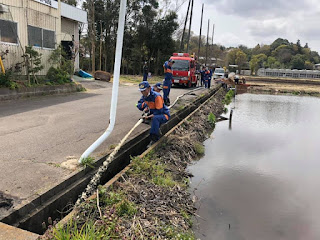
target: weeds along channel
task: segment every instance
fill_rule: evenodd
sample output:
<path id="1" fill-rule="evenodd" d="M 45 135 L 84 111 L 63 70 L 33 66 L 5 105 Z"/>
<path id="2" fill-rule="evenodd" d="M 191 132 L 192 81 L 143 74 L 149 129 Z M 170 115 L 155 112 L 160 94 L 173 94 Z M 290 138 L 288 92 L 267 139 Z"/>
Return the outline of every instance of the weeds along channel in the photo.
<path id="1" fill-rule="evenodd" d="M 109 187 L 100 186 L 96 197 L 82 203 L 78 211 L 67 224 L 58 226 L 51 226 L 40 239 L 143 239 L 196 239 L 192 230 L 192 217 L 195 212 L 195 204 L 188 190 L 190 173 L 186 170 L 188 164 L 197 159 L 204 153 L 203 141 L 207 139 L 215 126 L 215 116 L 219 116 L 224 110 L 224 101 L 226 92 L 221 88 L 211 99 L 189 118 L 182 123 L 155 148 L 142 158 L 138 157 L 133 158 L 128 171 Z"/>

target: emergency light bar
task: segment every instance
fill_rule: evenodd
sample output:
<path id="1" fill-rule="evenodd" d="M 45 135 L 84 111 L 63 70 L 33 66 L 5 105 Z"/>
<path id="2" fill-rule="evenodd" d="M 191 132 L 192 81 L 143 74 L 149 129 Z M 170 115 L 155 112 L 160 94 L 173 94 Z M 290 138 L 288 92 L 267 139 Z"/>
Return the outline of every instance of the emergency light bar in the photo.
<path id="1" fill-rule="evenodd" d="M 188 57 L 189 57 L 189 54 L 187 53 L 173 53 L 173 56 Z"/>

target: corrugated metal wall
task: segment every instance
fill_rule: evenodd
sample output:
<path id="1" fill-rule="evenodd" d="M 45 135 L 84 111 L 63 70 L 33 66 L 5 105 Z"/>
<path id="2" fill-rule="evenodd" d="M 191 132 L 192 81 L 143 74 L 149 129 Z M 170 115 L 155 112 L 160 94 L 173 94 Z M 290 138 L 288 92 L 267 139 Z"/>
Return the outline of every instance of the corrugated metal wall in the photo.
<path id="1" fill-rule="evenodd" d="M 72 35 L 75 35 L 75 29 L 78 25 L 78 23 L 73 21 L 71 21 L 65 18 L 62 18 L 61 21 L 61 34 L 62 32 L 61 39 L 63 41 L 72 41 Z"/>
<path id="2" fill-rule="evenodd" d="M 31 0 L 0 0 L 0 4 L 1 3 L 8 5 L 10 10 L 11 14 L 1 14 L 0 17 L 1 19 L 12 20 L 18 23 L 18 34 L 21 45 L 2 43 L 0 43 L 0 50 L 3 51 L 8 50 L 9 54 L 5 57 L 4 64 L 7 69 L 13 66 L 17 63 L 23 61 L 22 57 L 23 53 L 21 46 L 25 49 L 25 46 L 28 46 L 28 38 L 27 25 L 29 25 L 55 31 L 57 37 L 57 31 L 61 31 L 57 24 L 60 24 L 60 14 L 58 10 Z M 52 50 L 37 48 L 35 48 L 38 52 L 42 54 L 42 63 L 45 68 L 38 74 L 45 75 L 47 71 L 51 66 L 48 60 L 52 52 Z M 25 75 L 25 71 L 21 73 Z"/>

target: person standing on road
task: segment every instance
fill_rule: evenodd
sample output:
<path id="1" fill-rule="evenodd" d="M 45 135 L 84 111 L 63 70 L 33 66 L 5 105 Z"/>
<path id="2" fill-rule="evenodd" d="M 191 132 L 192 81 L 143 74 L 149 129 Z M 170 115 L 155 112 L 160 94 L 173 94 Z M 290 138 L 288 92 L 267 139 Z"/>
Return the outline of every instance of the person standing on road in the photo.
<path id="1" fill-rule="evenodd" d="M 139 89 L 142 95 L 140 100 L 138 101 L 137 108 L 141 111 L 149 114 L 144 115 L 144 119 L 152 119 L 150 133 L 150 142 L 148 146 L 149 147 L 154 143 L 159 140 L 160 136 L 159 131 L 161 124 L 165 123 L 169 120 L 170 116 L 170 112 L 167 106 L 164 105 L 164 101 L 160 94 L 152 90 L 148 82 L 144 81 L 139 84 Z"/>
<path id="2" fill-rule="evenodd" d="M 147 62 L 145 62 L 143 68 L 143 81 L 147 81 L 148 75 L 148 67 Z"/>
<path id="3" fill-rule="evenodd" d="M 206 68 L 207 67 L 203 66 L 201 72 L 200 70 L 201 80 L 201 88 L 205 83 L 205 76 Z"/>
<path id="4" fill-rule="evenodd" d="M 169 60 L 165 62 L 163 66 L 165 75 L 165 78 L 163 84 L 163 97 L 165 105 L 169 106 L 170 105 L 170 101 L 169 96 L 172 83 L 172 75 L 173 73 L 172 66 L 174 63 L 175 62 L 171 59 L 169 59 Z"/>
<path id="5" fill-rule="evenodd" d="M 209 69 L 210 74 L 209 72 L 208 86 L 209 90 L 211 86 L 212 75 L 213 77 L 213 70 L 211 66 Z"/>
<path id="6" fill-rule="evenodd" d="M 205 69 L 204 72 L 204 82 L 205 88 L 209 88 L 209 84 L 210 72 L 208 69 Z"/>

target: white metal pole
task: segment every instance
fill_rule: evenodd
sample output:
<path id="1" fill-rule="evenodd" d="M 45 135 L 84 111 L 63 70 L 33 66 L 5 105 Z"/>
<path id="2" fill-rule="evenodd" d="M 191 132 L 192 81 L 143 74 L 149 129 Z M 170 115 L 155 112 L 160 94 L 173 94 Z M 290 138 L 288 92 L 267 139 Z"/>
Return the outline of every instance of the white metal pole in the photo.
<path id="1" fill-rule="evenodd" d="M 123 42 L 124 30 L 125 20 L 126 6 L 127 0 L 121 0 L 119 18 L 117 37 L 116 52 L 114 70 L 113 84 L 111 104 L 110 115 L 109 125 L 106 131 L 83 153 L 78 162 L 81 163 L 83 159 L 87 158 L 93 151 L 97 148 L 106 140 L 113 130 L 115 124 L 117 104 L 118 97 L 119 83 L 120 72 L 122 53 Z"/>

